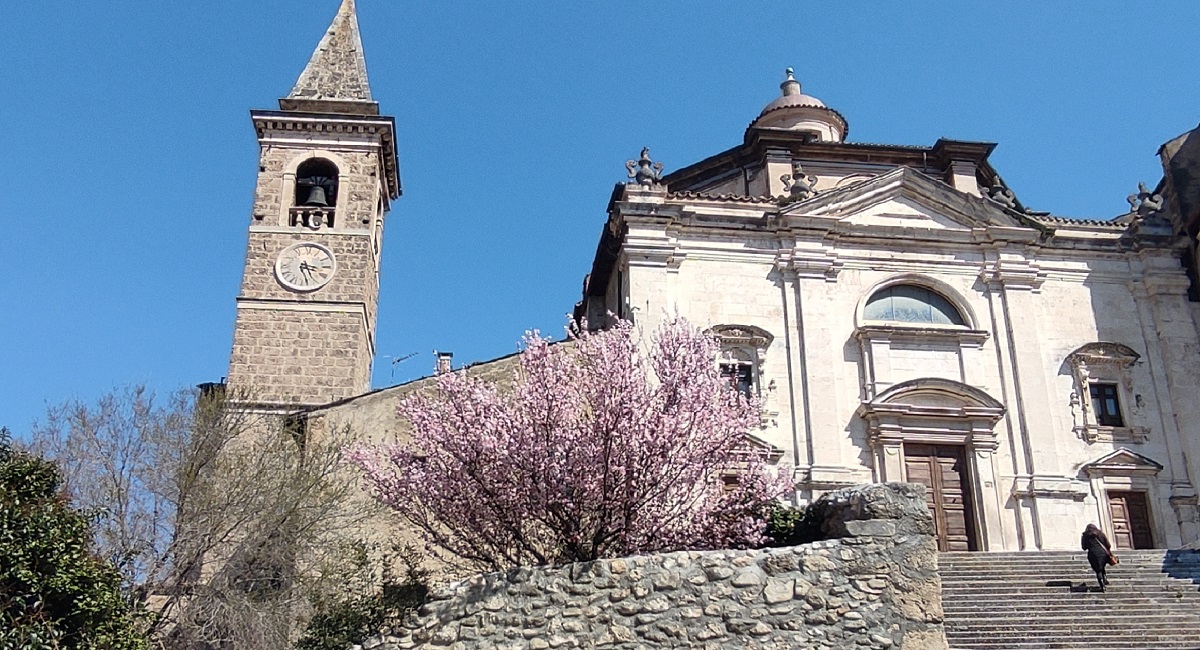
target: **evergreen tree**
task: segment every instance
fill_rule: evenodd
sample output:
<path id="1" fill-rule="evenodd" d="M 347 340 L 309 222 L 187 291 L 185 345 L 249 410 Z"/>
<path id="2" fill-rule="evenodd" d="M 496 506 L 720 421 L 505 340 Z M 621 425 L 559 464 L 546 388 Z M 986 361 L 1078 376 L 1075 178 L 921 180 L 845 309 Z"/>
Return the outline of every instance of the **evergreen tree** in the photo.
<path id="1" fill-rule="evenodd" d="M 138 629 L 136 616 L 121 592 L 121 577 L 115 568 L 96 557 L 92 550 L 89 517 L 70 508 L 61 494 L 62 476 L 55 464 L 15 448 L 7 430 L 0 428 L 0 647 L 4 650 L 81 649 L 140 650 L 148 646 Z"/>

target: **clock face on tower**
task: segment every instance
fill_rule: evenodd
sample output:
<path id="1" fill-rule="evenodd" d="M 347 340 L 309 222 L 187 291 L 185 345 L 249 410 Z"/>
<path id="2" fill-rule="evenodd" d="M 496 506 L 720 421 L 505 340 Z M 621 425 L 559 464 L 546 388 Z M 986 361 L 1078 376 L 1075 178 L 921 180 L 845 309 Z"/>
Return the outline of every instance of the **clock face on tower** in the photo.
<path id="1" fill-rule="evenodd" d="M 275 264 L 276 277 L 282 286 L 295 291 L 310 292 L 320 288 L 329 282 L 336 272 L 336 261 L 332 252 L 324 246 L 309 242 L 302 242 L 288 247 L 281 252 Z"/>

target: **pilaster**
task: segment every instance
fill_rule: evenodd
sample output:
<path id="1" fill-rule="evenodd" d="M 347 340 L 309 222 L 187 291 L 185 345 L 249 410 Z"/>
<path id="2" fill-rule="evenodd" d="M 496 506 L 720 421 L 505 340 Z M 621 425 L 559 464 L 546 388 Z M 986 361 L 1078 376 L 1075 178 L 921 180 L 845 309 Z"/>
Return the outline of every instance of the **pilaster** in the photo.
<path id="1" fill-rule="evenodd" d="M 1173 509 L 1182 544 L 1189 544 L 1200 540 L 1200 525 L 1197 521 L 1197 478 L 1200 474 L 1200 413 L 1196 398 L 1196 389 L 1200 384 L 1200 363 L 1200 351 L 1187 297 L 1189 280 L 1172 268 L 1173 273 L 1156 273 L 1153 264 L 1143 260 L 1142 266 L 1148 271 L 1143 280 L 1131 288 L 1139 298 L 1140 311 L 1143 321 L 1148 356 L 1152 358 L 1151 372 L 1155 380 L 1155 393 L 1159 400 L 1164 429 L 1162 433 L 1166 447 L 1170 488 L 1167 497 Z"/>
<path id="2" fill-rule="evenodd" d="M 983 278 L 993 290 L 999 292 L 1002 319 L 1008 345 L 1015 398 L 1014 403 L 1009 405 L 1015 412 L 1017 423 L 1029 451 L 1031 465 L 1028 469 L 1031 475 L 1043 474 L 1058 475 L 1065 471 L 1061 464 L 1048 396 L 1052 393 L 1046 375 L 1045 363 L 1038 326 L 1037 293 L 1043 281 L 1037 265 L 1031 261 L 1003 252 L 1001 257 L 993 261 L 984 271 Z"/>
<path id="3" fill-rule="evenodd" d="M 801 381 L 793 388 L 797 404 L 802 405 L 810 466 L 806 479 L 811 489 L 825 489 L 868 479 L 856 460 L 850 468 L 843 457 L 843 450 L 849 446 L 845 425 L 841 420 L 842 410 L 838 408 L 839 380 L 837 369 L 841 361 L 838 354 L 842 346 L 828 320 L 819 317 L 809 318 L 807 314 L 825 314 L 834 312 L 837 271 L 840 267 L 833 256 L 820 245 L 797 242 L 794 248 L 779 257 L 776 262 L 793 277 L 791 298 L 798 333 Z"/>

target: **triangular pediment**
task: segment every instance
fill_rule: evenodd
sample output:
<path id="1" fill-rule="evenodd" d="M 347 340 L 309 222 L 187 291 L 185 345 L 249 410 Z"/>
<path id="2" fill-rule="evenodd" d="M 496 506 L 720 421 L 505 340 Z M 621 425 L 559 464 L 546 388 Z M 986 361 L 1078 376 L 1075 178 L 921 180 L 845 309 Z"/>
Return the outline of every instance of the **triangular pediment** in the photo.
<path id="1" fill-rule="evenodd" d="M 857 229 L 916 229 L 950 231 L 966 231 L 995 227 L 1026 227 L 1019 219 L 990 200 L 964 193 L 908 167 L 899 167 L 887 173 L 843 188 L 839 188 L 787 206 L 782 211 L 784 215 L 837 220 L 840 225 Z"/>
<path id="2" fill-rule="evenodd" d="M 1126 448 L 1120 448 L 1085 464 L 1080 468 L 1089 475 L 1112 475 L 1116 476 L 1138 474 L 1156 474 L 1163 469 L 1162 465 L 1150 458 L 1132 451 Z"/>
<path id="3" fill-rule="evenodd" d="M 869 205 L 860 211 L 853 212 L 840 219 L 847 224 L 861 226 L 874 226 L 916 228 L 925 228 L 939 230 L 962 230 L 980 226 L 976 221 L 956 214 L 946 214 L 909 197 L 898 196 L 873 205 Z"/>
<path id="4" fill-rule="evenodd" d="M 761 459 L 765 458 L 773 463 L 783 456 L 784 450 L 766 441 L 759 437 L 749 433 L 745 433 L 742 441 L 734 448 L 734 456 L 747 456 Z"/>

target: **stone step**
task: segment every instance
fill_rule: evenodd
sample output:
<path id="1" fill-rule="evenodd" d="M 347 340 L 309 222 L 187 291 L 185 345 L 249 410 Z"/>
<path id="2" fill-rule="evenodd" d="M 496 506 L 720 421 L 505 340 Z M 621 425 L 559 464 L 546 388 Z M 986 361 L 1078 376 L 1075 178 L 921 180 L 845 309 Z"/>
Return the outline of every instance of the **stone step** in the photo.
<path id="1" fill-rule="evenodd" d="M 1173 635 L 1151 635 L 1139 634 L 1119 635 L 1103 633 L 1093 635 L 1077 634 L 1055 635 L 1027 634 L 1000 636 L 988 635 L 975 638 L 960 638 L 947 634 L 948 646 L 955 650 L 975 650 L 1033 648 L 1041 649 L 1056 648 L 1086 648 L 1090 650 L 1107 647 L 1125 650 L 1171 650 L 1178 649 L 1195 650 L 1200 647 L 1200 637 L 1193 637 Z"/>
<path id="2" fill-rule="evenodd" d="M 994 588 L 999 588 L 1009 584 L 1014 585 L 1066 586 L 1070 584 L 1084 582 L 1095 583 L 1096 577 L 1093 572 L 1085 573 L 1055 574 L 1046 574 L 1035 576 L 1011 575 L 941 576 L 943 584 L 955 586 L 966 585 L 976 585 Z M 1158 584 L 1173 585 L 1200 591 L 1200 583 L 1195 578 L 1185 577 L 1175 577 L 1164 574 L 1144 572 L 1116 571 L 1108 571 L 1106 574 L 1110 581 L 1122 580 L 1127 584 L 1144 584 L 1151 585 Z"/>
<path id="3" fill-rule="evenodd" d="M 939 563 L 939 569 L 954 571 L 962 571 L 987 570 L 997 566 L 1004 570 L 1034 570 L 1060 568 L 1080 567 L 1086 570 L 1090 569 L 1090 565 L 1086 557 L 1053 562 L 1014 562 L 990 565 L 985 563 L 973 564 L 951 563 Z M 1191 562 L 1181 563 L 1173 563 L 1128 561 L 1121 557 L 1119 566 L 1131 566 L 1143 569 L 1150 569 L 1164 571 L 1188 571 L 1200 569 L 1200 563 Z"/>
<path id="4" fill-rule="evenodd" d="M 1001 564 L 999 570 L 1008 571 L 1031 571 L 1079 568 L 1083 570 L 1090 570 L 1090 565 L 1086 558 L 1057 562 L 1025 563 Z M 1200 570 L 1200 563 L 1167 563 L 1149 562 L 1145 563 L 1126 561 L 1122 559 L 1118 567 L 1133 567 L 1139 569 L 1152 570 L 1166 572 L 1187 572 Z M 940 563 L 939 570 L 958 572 L 989 571 L 994 566 L 981 563 L 977 565 L 952 564 Z"/>
<path id="5" fill-rule="evenodd" d="M 1076 601 L 1063 608 L 1048 601 L 1035 601 L 1025 605 L 985 604 L 967 606 L 961 605 L 944 605 L 943 610 L 948 616 L 952 615 L 957 618 L 991 617 L 998 618 L 1002 617 L 1015 618 L 1022 616 L 1038 616 L 1049 615 L 1057 611 L 1078 612 L 1079 607 L 1098 608 L 1118 608 L 1132 615 L 1136 613 L 1154 614 L 1162 612 L 1170 612 L 1183 606 L 1200 611 L 1200 601 L 1161 603 L 1153 603 L 1132 599 L 1103 602 L 1089 601 Z M 1109 609 L 1101 609 L 1103 613 Z"/>
<path id="6" fill-rule="evenodd" d="M 938 572 L 945 576 L 960 576 L 966 578 L 982 578 L 1012 576 L 1035 578 L 1051 572 L 1060 576 L 1073 576 L 1078 573 L 1082 576 L 1092 576 L 1092 567 L 1085 564 L 1080 565 L 994 568 L 974 567 L 970 568 L 954 567 L 938 567 Z M 1109 571 L 1137 572 L 1172 578 L 1193 580 L 1200 575 L 1200 566 L 1175 567 L 1145 566 L 1119 564 L 1109 567 Z"/>
<path id="7" fill-rule="evenodd" d="M 1082 585 L 1095 586 L 1099 583 L 1094 575 L 1031 580 L 1011 579 L 971 580 L 968 585 L 942 578 L 943 588 L 948 591 L 967 590 L 981 590 L 999 594 L 1010 589 L 1027 588 L 1035 588 L 1057 593 L 1067 593 L 1079 589 Z M 1200 586 L 1189 580 L 1156 579 L 1140 576 L 1132 576 L 1108 573 L 1107 578 L 1114 587 L 1121 586 L 1129 588 L 1162 589 L 1178 592 L 1189 592 L 1200 593 Z"/>
<path id="8" fill-rule="evenodd" d="M 1094 586 L 1098 584 L 1097 577 L 1088 575 L 1068 578 L 1041 580 L 975 580 L 966 586 L 947 581 L 943 576 L 942 583 L 945 591 L 987 591 L 991 593 L 1002 594 L 1008 590 L 1027 589 L 1034 588 L 1056 593 L 1067 593 L 1078 589 L 1083 585 Z M 1108 574 L 1107 579 L 1115 587 L 1146 589 L 1164 589 L 1176 592 L 1193 592 L 1200 593 L 1200 587 L 1189 581 L 1165 580 L 1134 576 L 1127 576 Z"/>
<path id="9" fill-rule="evenodd" d="M 1093 616 L 1087 619 L 1080 616 L 1071 616 L 1064 614 L 1056 616 L 1038 616 L 1038 630 L 1045 632 L 1053 632 L 1057 630 L 1083 631 L 1112 626 L 1114 622 L 1101 616 Z M 1156 630 L 1174 632 L 1176 625 L 1197 623 L 1195 616 L 1172 614 L 1136 614 L 1121 617 L 1121 625 L 1125 627 L 1142 626 Z M 983 630 L 1013 630 L 1017 628 L 1028 631 L 1028 622 L 1017 619 L 989 619 L 979 615 L 979 619 L 956 621 L 952 627 L 956 630 L 978 631 Z"/>
<path id="10" fill-rule="evenodd" d="M 1171 594 L 1146 595 L 1133 592 L 1122 593 L 1113 591 L 1101 592 L 1097 590 L 1080 597 L 1069 597 L 1041 594 L 1023 594 L 1017 599 L 1006 599 L 1002 596 L 994 597 L 987 594 L 975 594 L 971 596 L 949 595 L 944 596 L 944 609 L 958 611 L 963 607 L 974 607 L 970 605 L 965 605 L 961 601 L 978 601 L 993 609 L 1043 609 L 1060 605 L 1071 607 L 1101 607 L 1134 606 L 1140 605 L 1166 607 L 1183 606 L 1200 608 L 1200 599 L 1192 598 L 1178 598 Z"/>
<path id="11" fill-rule="evenodd" d="M 1080 599 L 1056 603 L 1049 599 L 1033 599 L 1022 604 L 985 602 L 975 603 L 945 602 L 942 610 L 958 615 L 971 616 L 977 613 L 990 613 L 995 616 L 1006 615 L 1016 616 L 1023 613 L 1051 615 L 1055 612 L 1069 612 L 1080 618 L 1090 615 L 1104 616 L 1110 608 L 1120 608 L 1131 613 L 1200 613 L 1200 600 L 1181 601 L 1172 599 L 1162 602 L 1155 602 L 1145 599 L 1127 598 L 1125 599 Z M 1086 607 L 1089 611 L 1079 611 Z"/>
<path id="12" fill-rule="evenodd" d="M 980 587 L 964 588 L 943 586 L 944 600 L 955 601 L 987 598 L 984 602 L 1006 601 L 1023 602 L 1031 600 L 1070 602 L 1074 603 L 1091 598 L 1093 603 L 1120 601 L 1136 596 L 1164 602 L 1195 602 L 1200 596 L 1195 590 L 1168 585 L 1153 586 L 1123 583 L 1114 579 L 1106 591 L 1101 591 L 1095 580 L 1086 583 L 1054 588 L 1026 586 L 1015 586 L 991 589 Z"/>
<path id="13" fill-rule="evenodd" d="M 1087 566 L 1088 558 L 1084 553 L 1074 556 L 1065 556 L 1060 558 L 1046 559 L 1031 559 L 1025 556 L 1014 558 L 992 558 L 966 561 L 941 559 L 939 565 L 943 567 L 985 567 L 996 566 L 1009 567 L 1059 565 L 1072 564 Z M 1118 558 L 1122 564 L 1131 564 L 1141 566 L 1190 567 L 1200 566 L 1200 557 L 1186 560 L 1172 560 L 1160 558 L 1145 558 L 1131 557 L 1119 554 Z"/>
<path id="14" fill-rule="evenodd" d="M 1076 562 L 1087 565 L 1087 554 L 1080 553 L 1076 554 L 1058 556 L 1051 558 L 1036 558 L 1028 556 L 999 557 L 990 555 L 978 558 L 962 559 L 950 559 L 942 558 L 939 563 L 943 566 L 993 566 L 997 565 L 1010 566 L 1059 564 Z M 1195 566 L 1200 564 L 1200 556 L 1184 558 L 1175 558 L 1132 556 L 1121 553 L 1116 553 L 1117 558 L 1123 563 L 1130 563 L 1142 565 L 1185 566 Z"/>
<path id="15" fill-rule="evenodd" d="M 941 563 L 961 565 L 994 564 L 1047 563 L 1070 561 L 1086 561 L 1087 555 L 1083 552 L 1077 553 L 1064 553 L 1047 556 L 1030 554 L 1013 555 L 993 554 L 980 554 L 970 557 L 948 558 L 944 557 L 940 558 Z M 1186 564 L 1195 564 L 1200 561 L 1200 554 L 1183 556 L 1145 555 L 1133 555 L 1126 552 L 1117 551 L 1113 553 L 1123 562 L 1128 561 L 1142 563 Z"/>
<path id="16" fill-rule="evenodd" d="M 1101 648 L 1110 648 L 1124 650 L 1195 650 L 1200 647 L 1200 637 L 1125 635 L 1102 634 L 1096 635 L 1086 635 L 1074 634 L 1061 636 L 1027 635 L 1004 637 L 984 637 L 977 639 L 961 639 L 948 636 L 948 646 L 954 650 L 1005 650 L 1025 648 L 1044 650 L 1052 648 L 1090 650 Z"/>
<path id="17" fill-rule="evenodd" d="M 1038 639 L 1006 640 L 991 642 L 960 642 L 950 641 L 950 650 L 1198 650 L 1200 643 L 1193 640 L 1176 641 L 1170 640 L 1158 640 L 1151 646 L 1143 644 L 1140 639 L 1134 638 L 1123 641 L 1109 638 L 1067 639 Z"/>
<path id="18" fill-rule="evenodd" d="M 1077 551 L 943 554 L 938 558 L 943 586 L 944 627 L 952 650 L 1044 650 L 1052 648 L 1067 650 L 1200 650 L 1200 552 L 1118 551 L 1122 563 L 1108 570 L 1112 583 L 1107 592 L 1099 592 L 1084 553 Z"/>
<path id="19" fill-rule="evenodd" d="M 1016 558 L 1059 558 L 1063 555 L 1080 555 L 1085 551 L 1076 547 L 1058 550 L 948 550 L 937 555 L 942 557 L 954 560 L 961 558 Z M 1127 555 L 1152 556 L 1171 556 L 1171 558 L 1187 558 L 1191 556 L 1200 555 L 1200 549 L 1133 548 L 1114 548 L 1112 552 Z"/>
<path id="20" fill-rule="evenodd" d="M 950 582 L 943 578 L 943 592 L 958 594 L 985 593 L 1002 596 L 1008 593 L 1017 594 L 1028 591 L 1050 594 L 1082 593 L 1098 586 L 1098 579 L 1092 576 L 1062 579 L 1031 581 L 1011 580 L 975 581 L 968 585 L 962 585 Z M 1150 592 L 1163 592 L 1189 594 L 1200 594 L 1200 588 L 1189 581 L 1164 581 L 1109 574 L 1107 578 L 1112 588 L 1125 592 L 1143 590 Z"/>
<path id="21" fill-rule="evenodd" d="M 1030 630 L 1014 630 L 1006 632 L 988 632 L 978 638 L 979 642 L 993 644 L 1004 641 L 1012 642 L 1039 641 L 1046 643 L 1061 642 L 1078 645 L 1083 645 L 1091 643 L 1110 644 L 1125 639 L 1135 639 L 1144 644 L 1131 647 L 1143 648 L 1156 647 L 1148 644 L 1152 641 L 1183 643 L 1195 643 L 1200 641 L 1200 635 L 1172 633 L 1168 631 L 1150 630 L 1141 630 L 1120 632 L 1116 630 L 1071 630 L 1054 633 L 1043 633 L 1039 630 L 1037 634 L 1030 634 Z M 957 645 L 963 645 L 965 639 L 958 639 Z M 951 640 L 951 645 L 955 646 L 955 641 Z M 948 633 L 951 639 L 956 638 Z"/>

